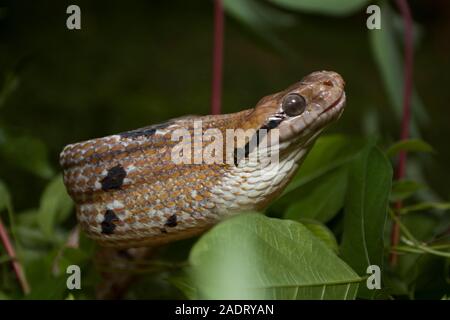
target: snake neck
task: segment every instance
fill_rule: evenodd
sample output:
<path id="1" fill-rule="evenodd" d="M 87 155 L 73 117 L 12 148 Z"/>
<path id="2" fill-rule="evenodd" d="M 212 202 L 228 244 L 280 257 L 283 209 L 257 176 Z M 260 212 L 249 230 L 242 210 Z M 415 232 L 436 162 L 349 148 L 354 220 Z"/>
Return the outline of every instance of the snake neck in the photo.
<path id="1" fill-rule="evenodd" d="M 228 167 L 224 172 L 220 182 L 210 191 L 214 196 L 217 210 L 219 215 L 232 215 L 243 211 L 252 210 L 262 210 L 274 199 L 279 196 L 295 175 L 319 134 L 321 130 L 300 141 L 287 141 L 280 143 L 279 147 L 280 153 L 277 161 L 266 161 L 246 162 L 242 165 Z"/>

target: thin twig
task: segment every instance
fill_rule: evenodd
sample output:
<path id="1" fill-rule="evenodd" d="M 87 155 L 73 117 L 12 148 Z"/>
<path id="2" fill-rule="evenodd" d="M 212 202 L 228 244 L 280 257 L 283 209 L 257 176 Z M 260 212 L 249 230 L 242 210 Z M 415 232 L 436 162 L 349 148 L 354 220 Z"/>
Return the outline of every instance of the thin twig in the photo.
<path id="1" fill-rule="evenodd" d="M 406 244 L 412 248 L 422 251 L 422 253 L 426 253 L 435 255 L 443 257 L 450 258 L 450 253 L 445 251 L 436 250 L 436 248 L 429 246 L 425 243 L 422 242 L 415 238 L 408 228 L 402 223 L 397 213 L 392 210 L 388 210 L 391 217 L 399 226 L 405 237 L 402 237 L 402 241 Z M 395 253 L 396 251 L 394 248 L 398 248 L 400 246 L 393 247 L 393 248 Z"/>
<path id="2" fill-rule="evenodd" d="M 224 16 L 223 9 L 222 0 L 214 0 L 214 28 L 213 51 L 213 59 L 212 82 L 211 105 L 211 114 L 221 114 L 221 101 L 222 81 L 223 59 L 223 49 L 224 27 Z"/>
<path id="3" fill-rule="evenodd" d="M 404 76 L 403 99 L 403 111 L 400 140 L 408 139 L 409 135 L 411 114 L 411 104 L 413 77 L 413 24 L 411 12 L 408 4 L 406 0 L 396 0 L 396 3 L 403 18 L 404 30 Z M 406 169 L 407 155 L 406 151 L 402 150 L 399 154 L 399 159 L 396 174 L 396 179 L 402 179 L 405 175 Z M 400 226 L 396 220 L 394 222 L 391 234 L 391 244 L 394 248 L 398 245 L 400 237 Z M 390 262 L 392 266 L 396 265 L 398 258 L 397 252 L 393 251 L 390 255 Z M 402 207 L 402 202 L 398 201 L 395 205 L 396 212 L 399 212 Z"/>
<path id="4" fill-rule="evenodd" d="M 0 238 L 3 245 L 7 253 L 11 260 L 12 266 L 23 292 L 27 295 L 30 291 L 30 288 L 22 268 L 21 264 L 17 258 L 16 253 L 12 244 L 10 240 L 6 229 L 1 219 L 0 220 Z"/>

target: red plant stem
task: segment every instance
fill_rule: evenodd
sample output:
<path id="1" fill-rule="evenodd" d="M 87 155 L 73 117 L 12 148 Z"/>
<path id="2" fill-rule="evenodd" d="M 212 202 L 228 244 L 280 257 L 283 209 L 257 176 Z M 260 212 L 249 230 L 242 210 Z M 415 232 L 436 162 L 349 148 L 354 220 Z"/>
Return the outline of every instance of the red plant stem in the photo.
<path id="1" fill-rule="evenodd" d="M 7 254 L 11 258 L 13 269 L 24 293 L 27 294 L 31 291 L 27 281 L 21 265 L 17 258 L 14 248 L 11 243 L 6 229 L 1 219 L 0 220 L 0 239 L 3 244 Z"/>
<path id="2" fill-rule="evenodd" d="M 212 82 L 211 109 L 211 114 L 221 114 L 221 102 L 222 80 L 223 58 L 223 49 L 224 27 L 224 16 L 223 9 L 222 0 L 214 0 L 214 28 L 213 51 L 213 59 Z"/>
<path id="3" fill-rule="evenodd" d="M 403 113 L 400 140 L 408 139 L 409 135 L 411 115 L 411 103 L 413 84 L 413 22 L 411 12 L 408 4 L 406 0 L 396 0 L 396 3 L 403 18 L 404 30 L 404 76 L 403 99 Z M 407 153 L 402 150 L 399 154 L 398 164 L 395 177 L 397 179 L 401 179 L 405 176 L 407 159 Z M 393 248 L 398 245 L 400 237 L 400 228 L 397 222 L 394 221 L 394 223 L 391 234 L 391 244 Z M 398 258 L 396 251 L 392 251 L 390 255 L 390 262 L 392 266 L 396 265 Z M 394 205 L 397 213 L 402 206 L 402 202 L 399 201 Z"/>

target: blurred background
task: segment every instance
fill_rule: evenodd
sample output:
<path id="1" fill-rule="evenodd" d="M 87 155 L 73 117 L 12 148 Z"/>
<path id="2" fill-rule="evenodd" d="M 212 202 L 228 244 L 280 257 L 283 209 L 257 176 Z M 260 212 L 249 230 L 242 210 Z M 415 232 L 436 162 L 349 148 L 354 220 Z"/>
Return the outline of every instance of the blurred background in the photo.
<path id="1" fill-rule="evenodd" d="M 62 239 L 76 222 L 70 204 L 64 205 L 53 199 L 43 200 L 43 194 L 57 192 L 49 186 L 60 171 L 58 163 L 59 153 L 66 144 L 137 128 L 187 114 L 210 114 L 213 25 L 213 2 L 205 0 L 139 1 L 26 1 L 18 0 L 0 5 L 0 179 L 20 221 L 45 207 L 65 206 L 56 217 L 49 218 L 63 230 Z M 342 6 L 330 10 L 329 1 L 273 1 L 246 0 L 242 1 L 225 1 L 225 28 L 222 112 L 229 113 L 252 107 L 263 96 L 283 89 L 312 71 L 331 70 L 339 72 L 346 80 L 347 108 L 341 120 L 327 131 L 359 136 L 377 136 L 381 145 L 387 146 L 399 139 L 400 131 L 402 91 L 402 21 L 394 4 L 389 1 L 342 1 Z M 429 184 L 427 197 L 444 200 L 450 199 L 450 144 L 450 89 L 450 1 L 409 0 L 415 25 L 414 34 L 415 58 L 412 136 L 426 141 L 435 149 L 435 153 L 415 157 L 410 161 L 408 174 Z M 367 30 L 365 9 L 371 2 L 382 6 L 382 30 Z M 67 30 L 66 25 L 66 7 L 76 3 L 81 9 L 81 30 Z M 28 241 L 36 243 L 41 235 L 25 230 Z"/>

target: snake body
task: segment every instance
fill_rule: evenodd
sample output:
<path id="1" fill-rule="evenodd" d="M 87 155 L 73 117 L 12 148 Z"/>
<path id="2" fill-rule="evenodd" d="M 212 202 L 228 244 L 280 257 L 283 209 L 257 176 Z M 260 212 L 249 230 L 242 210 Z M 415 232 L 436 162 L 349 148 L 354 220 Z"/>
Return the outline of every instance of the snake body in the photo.
<path id="1" fill-rule="evenodd" d="M 345 105 L 344 81 L 338 73 L 327 71 L 313 72 L 285 90 L 265 97 L 259 101 L 254 108 L 231 114 L 202 116 L 191 116 L 169 120 L 164 123 L 66 146 L 60 156 L 64 182 L 69 193 L 76 204 L 77 217 L 80 225 L 87 235 L 105 246 L 120 248 L 155 245 L 189 237 L 203 232 L 225 217 L 244 211 L 262 209 L 281 192 L 293 176 L 321 131 L 341 115 Z M 270 152 L 277 151 L 278 160 L 277 164 L 259 159 L 255 161 L 245 161 L 256 151 L 248 148 L 249 139 L 235 138 L 233 148 L 216 149 L 215 153 L 222 151 L 224 158 L 234 160 L 218 162 L 195 161 L 212 142 L 219 133 L 226 137 L 228 129 L 254 129 L 256 133 L 265 130 L 268 142 L 265 149 Z M 191 137 L 193 163 L 175 163 L 173 159 L 174 148 L 180 147 L 180 139 L 173 139 L 174 133 L 183 130 Z M 279 142 L 275 144 L 268 138 L 275 134 L 275 128 L 279 137 Z"/>

